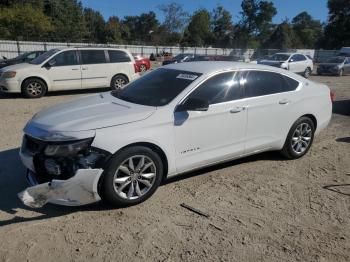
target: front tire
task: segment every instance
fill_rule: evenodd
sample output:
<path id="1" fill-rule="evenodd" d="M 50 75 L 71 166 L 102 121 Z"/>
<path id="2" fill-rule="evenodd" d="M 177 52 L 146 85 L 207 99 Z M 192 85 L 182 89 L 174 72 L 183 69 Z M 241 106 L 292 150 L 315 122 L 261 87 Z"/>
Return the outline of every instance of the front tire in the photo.
<path id="1" fill-rule="evenodd" d="M 29 79 L 25 80 L 22 86 L 22 95 L 27 98 L 39 98 L 45 95 L 47 90 L 46 84 L 40 79 L 34 78 Z"/>
<path id="2" fill-rule="evenodd" d="M 305 78 L 309 78 L 311 74 L 311 70 L 308 66 L 308 68 L 306 68 L 303 74 L 303 75 Z"/>
<path id="3" fill-rule="evenodd" d="M 140 72 L 146 72 L 147 70 L 147 69 L 146 65 L 142 64 L 140 66 Z"/>
<path id="4" fill-rule="evenodd" d="M 114 90 L 120 91 L 129 81 L 128 80 L 124 75 L 117 75 L 113 77 L 111 83 L 111 89 Z"/>
<path id="5" fill-rule="evenodd" d="M 149 148 L 141 146 L 137 146 L 124 149 L 117 154 L 111 161 L 106 170 L 103 178 L 101 192 L 101 198 L 114 206 L 123 207 L 139 204 L 149 198 L 156 190 L 162 181 L 163 173 L 163 164 L 158 154 Z"/>
<path id="6" fill-rule="evenodd" d="M 296 159 L 301 157 L 307 153 L 311 146 L 314 138 L 315 126 L 313 122 L 310 118 L 306 117 L 301 117 L 294 123 L 289 132 L 283 148 L 282 150 L 282 154 L 289 159 Z"/>

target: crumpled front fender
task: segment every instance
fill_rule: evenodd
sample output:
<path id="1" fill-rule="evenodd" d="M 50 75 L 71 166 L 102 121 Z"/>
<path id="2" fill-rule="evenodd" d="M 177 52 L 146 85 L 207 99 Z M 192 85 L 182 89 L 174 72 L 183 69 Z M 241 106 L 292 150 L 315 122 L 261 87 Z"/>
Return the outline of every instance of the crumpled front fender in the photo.
<path id="1" fill-rule="evenodd" d="M 102 169 L 79 169 L 73 177 L 67 180 L 53 180 L 50 182 L 37 185 L 28 188 L 18 194 L 18 196 L 23 203 L 29 207 L 38 208 L 43 207 L 47 202 L 61 205 L 72 206 L 77 206 L 89 204 L 96 202 L 100 200 L 97 190 L 97 185 L 100 177 L 103 171 Z"/>

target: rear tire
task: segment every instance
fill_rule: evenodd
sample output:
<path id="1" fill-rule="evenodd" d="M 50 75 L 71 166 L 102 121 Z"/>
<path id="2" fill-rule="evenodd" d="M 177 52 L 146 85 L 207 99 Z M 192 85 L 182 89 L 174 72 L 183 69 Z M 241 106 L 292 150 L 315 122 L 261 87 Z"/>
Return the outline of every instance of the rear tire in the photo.
<path id="1" fill-rule="evenodd" d="M 121 207 L 129 206 L 138 204 L 149 198 L 156 190 L 162 181 L 163 173 L 163 164 L 158 154 L 148 147 L 138 146 L 122 149 L 110 162 L 107 168 L 106 168 L 102 183 L 101 194 L 101 199 L 114 206 Z"/>
<path id="2" fill-rule="evenodd" d="M 294 123 L 289 132 L 283 148 L 281 152 L 286 158 L 291 159 L 296 159 L 301 157 L 307 153 L 311 146 L 314 138 L 315 126 L 313 122 L 310 118 L 306 117 L 301 117 Z"/>
<path id="3" fill-rule="evenodd" d="M 113 77 L 111 81 L 111 89 L 114 90 L 120 91 L 129 81 L 128 80 L 124 75 L 117 75 Z"/>
<path id="4" fill-rule="evenodd" d="M 40 79 L 36 78 L 32 78 L 28 79 L 23 82 L 21 91 L 23 96 L 27 98 L 39 98 L 45 95 L 47 91 L 47 87 L 45 83 L 45 82 Z"/>

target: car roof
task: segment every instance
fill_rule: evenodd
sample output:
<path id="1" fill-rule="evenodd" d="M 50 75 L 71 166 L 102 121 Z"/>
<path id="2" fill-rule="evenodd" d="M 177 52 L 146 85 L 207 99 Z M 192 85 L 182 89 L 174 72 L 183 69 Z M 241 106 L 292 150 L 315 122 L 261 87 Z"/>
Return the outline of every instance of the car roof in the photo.
<path id="1" fill-rule="evenodd" d="M 163 66 L 164 68 L 194 72 L 205 74 L 208 74 L 219 71 L 231 70 L 248 69 L 269 69 L 269 70 L 273 69 L 272 67 L 263 65 L 259 65 L 241 62 L 221 61 L 196 61 L 192 62 L 180 63 L 175 64 L 171 64 Z"/>

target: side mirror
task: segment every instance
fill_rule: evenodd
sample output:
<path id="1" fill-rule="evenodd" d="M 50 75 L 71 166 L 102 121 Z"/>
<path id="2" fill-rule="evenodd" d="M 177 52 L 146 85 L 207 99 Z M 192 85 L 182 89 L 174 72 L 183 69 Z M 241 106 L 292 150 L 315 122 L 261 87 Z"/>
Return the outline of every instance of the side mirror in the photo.
<path id="1" fill-rule="evenodd" d="M 193 98 L 188 98 L 184 103 L 178 106 L 176 110 L 177 112 L 186 111 L 207 111 L 209 108 L 209 102 L 201 99 Z"/>
<path id="2" fill-rule="evenodd" d="M 45 68 L 50 69 L 52 67 L 56 64 L 54 60 L 51 60 L 46 63 L 44 65 Z"/>
<path id="3" fill-rule="evenodd" d="M 294 59 L 292 58 L 288 61 L 290 62 L 294 62 Z"/>
<path id="4" fill-rule="evenodd" d="M 4 60 L 7 60 L 7 57 L 3 56 L 2 56 Z"/>

